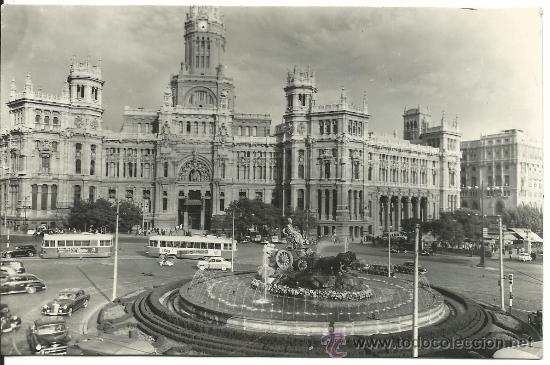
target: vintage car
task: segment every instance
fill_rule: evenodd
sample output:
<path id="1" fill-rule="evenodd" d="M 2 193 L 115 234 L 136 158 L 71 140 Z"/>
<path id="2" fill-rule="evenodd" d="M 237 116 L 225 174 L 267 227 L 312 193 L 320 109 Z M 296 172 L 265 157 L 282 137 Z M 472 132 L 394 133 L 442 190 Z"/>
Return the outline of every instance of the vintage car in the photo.
<path id="1" fill-rule="evenodd" d="M 1 333 L 5 333 L 10 332 L 19 328 L 21 324 L 21 319 L 17 316 L 11 315 L 8 305 L 0 303 L 0 327 Z"/>
<path id="2" fill-rule="evenodd" d="M 433 255 L 432 251 L 427 250 L 423 250 L 419 252 L 419 255 L 424 256 L 431 256 Z"/>
<path id="3" fill-rule="evenodd" d="M 154 346 L 151 345 L 148 341 L 144 340 L 112 335 L 103 334 L 101 337 L 86 337 L 79 340 L 73 345 L 68 348 L 67 355 L 74 355 L 97 356 L 110 355 L 156 355 L 158 354 Z"/>
<path id="4" fill-rule="evenodd" d="M 1 261 L 0 262 L 0 269 L 3 269 L 7 267 L 12 268 L 18 274 L 22 274 L 26 272 L 25 268 L 22 262 L 21 261 L 11 260 L 3 260 Z"/>
<path id="5" fill-rule="evenodd" d="M 401 265 L 397 265 L 396 270 L 397 271 L 399 272 L 412 274 L 414 271 L 414 262 L 410 261 L 406 262 L 405 262 Z M 419 265 L 418 270 L 419 274 L 423 274 L 427 273 L 427 269 L 422 266 Z"/>
<path id="6" fill-rule="evenodd" d="M 70 338 L 67 325 L 64 318 L 60 317 L 52 317 L 35 320 L 28 330 L 27 337 L 30 349 L 35 354 L 39 354 L 43 355 L 48 354 L 66 354 L 68 345 Z"/>
<path id="7" fill-rule="evenodd" d="M 20 245 L 15 247 L 13 248 L 15 249 L 2 251 L 1 256 L 6 258 L 19 257 L 31 257 L 37 254 L 37 253 L 36 249 L 34 245 Z"/>
<path id="8" fill-rule="evenodd" d="M 31 294 L 40 291 L 47 289 L 45 283 L 34 275 L 30 274 L 19 274 L 6 277 L 0 277 L 0 294 L 27 293 Z"/>
<path id="9" fill-rule="evenodd" d="M 65 289 L 60 291 L 55 299 L 42 307 L 42 315 L 51 315 L 55 316 L 60 315 L 64 315 L 71 316 L 73 312 L 81 308 L 85 308 L 88 306 L 90 295 L 85 293 L 83 289 Z"/>
<path id="10" fill-rule="evenodd" d="M 225 271 L 229 269 L 231 269 L 231 262 L 225 260 L 224 258 L 220 257 L 211 257 L 205 260 L 199 260 L 197 263 L 197 268 L 201 270 L 220 270 Z"/>

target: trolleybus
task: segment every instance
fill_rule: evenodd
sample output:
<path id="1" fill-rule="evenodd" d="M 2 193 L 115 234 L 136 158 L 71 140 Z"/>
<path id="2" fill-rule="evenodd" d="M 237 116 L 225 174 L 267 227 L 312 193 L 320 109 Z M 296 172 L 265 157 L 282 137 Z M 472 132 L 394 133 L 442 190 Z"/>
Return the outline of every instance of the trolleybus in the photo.
<path id="1" fill-rule="evenodd" d="M 40 255 L 43 258 L 79 257 L 111 257 L 113 248 L 113 235 L 109 234 L 76 233 L 74 234 L 45 234 L 42 243 Z"/>
<path id="2" fill-rule="evenodd" d="M 227 238 L 212 236 L 211 235 L 205 236 L 194 235 L 192 236 L 172 236 L 157 235 L 150 236 L 147 248 L 149 256 L 156 257 L 163 255 L 170 257 L 183 258 L 199 258 L 211 256 L 220 256 L 227 259 L 231 259 L 232 240 Z M 236 252 L 236 243 L 234 249 Z"/>

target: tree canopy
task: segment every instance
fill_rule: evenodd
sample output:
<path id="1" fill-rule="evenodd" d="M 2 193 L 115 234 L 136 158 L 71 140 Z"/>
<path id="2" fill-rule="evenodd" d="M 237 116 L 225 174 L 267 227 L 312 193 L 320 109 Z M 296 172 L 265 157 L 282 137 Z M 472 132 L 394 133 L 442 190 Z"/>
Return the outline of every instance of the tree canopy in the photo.
<path id="1" fill-rule="evenodd" d="M 246 198 L 234 201 L 225 210 L 227 219 L 230 223 L 233 218 L 233 213 L 235 216 L 235 229 L 237 237 L 249 234 L 250 230 L 265 235 L 273 234 L 284 225 L 284 221 L 281 210 L 269 204 L 264 203 L 258 200 L 251 200 Z"/>
<path id="2" fill-rule="evenodd" d="M 543 213 L 541 209 L 536 207 L 532 207 L 527 205 L 521 205 L 516 208 L 506 210 L 501 214 L 502 218 L 502 222 L 508 227 L 519 228 L 527 228 L 536 233 L 542 236 L 543 230 Z"/>
<path id="3" fill-rule="evenodd" d="M 99 199 L 94 202 L 78 201 L 71 209 L 67 219 L 67 223 L 69 227 L 73 227 L 83 231 L 92 228 L 100 229 L 103 227 L 110 231 L 114 231 L 116 223 L 116 204 L 112 204 L 108 201 L 104 199 Z M 135 225 L 140 225 L 142 218 L 141 209 L 133 204 L 125 201 L 120 203 L 119 210 L 119 230 L 124 232 L 129 230 Z"/>

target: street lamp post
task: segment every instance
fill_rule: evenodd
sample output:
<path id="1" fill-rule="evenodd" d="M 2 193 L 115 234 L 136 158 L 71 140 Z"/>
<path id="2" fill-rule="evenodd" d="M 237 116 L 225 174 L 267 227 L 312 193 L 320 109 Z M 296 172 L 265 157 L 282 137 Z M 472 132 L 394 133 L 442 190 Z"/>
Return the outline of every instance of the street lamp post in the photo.
<path id="1" fill-rule="evenodd" d="M 414 260 L 414 269 L 413 296 L 413 352 L 413 357 L 416 358 L 418 357 L 418 296 L 418 282 L 419 278 L 418 273 L 418 260 L 419 238 L 419 224 L 416 224 L 415 229 L 415 237 Z"/>
<path id="2" fill-rule="evenodd" d="M 235 238 L 234 240 L 235 234 L 235 207 L 233 208 L 232 217 L 232 238 L 231 257 L 231 272 L 234 272 L 234 258 L 235 242 Z"/>
<path id="3" fill-rule="evenodd" d="M 117 199 L 116 221 L 115 240 L 115 245 L 114 249 L 115 249 L 114 258 L 113 281 L 112 298 L 113 302 L 116 298 L 117 289 L 118 271 L 118 249 L 119 227 L 119 200 Z"/>
<path id="4" fill-rule="evenodd" d="M 391 277 L 391 234 L 390 236 L 391 228 L 393 227 L 389 226 L 388 229 L 388 277 Z"/>

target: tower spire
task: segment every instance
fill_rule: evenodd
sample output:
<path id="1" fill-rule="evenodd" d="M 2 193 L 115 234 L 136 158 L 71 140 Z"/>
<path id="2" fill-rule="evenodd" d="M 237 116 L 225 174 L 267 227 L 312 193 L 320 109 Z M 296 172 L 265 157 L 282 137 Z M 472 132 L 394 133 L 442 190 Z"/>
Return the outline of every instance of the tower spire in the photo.
<path id="1" fill-rule="evenodd" d="M 364 114 L 368 114 L 368 104 L 367 91 L 365 90 L 363 94 L 363 112 Z"/>
<path id="2" fill-rule="evenodd" d="M 30 93 L 34 92 L 33 91 L 33 85 L 30 72 L 28 73 L 26 77 L 24 91 Z"/>
<path id="3" fill-rule="evenodd" d="M 14 78 L 12 78 L 10 88 L 10 100 L 14 100 L 16 97 L 16 83 Z"/>
<path id="4" fill-rule="evenodd" d="M 347 95 L 344 87 L 341 88 L 340 103 L 343 105 L 347 105 Z"/>

